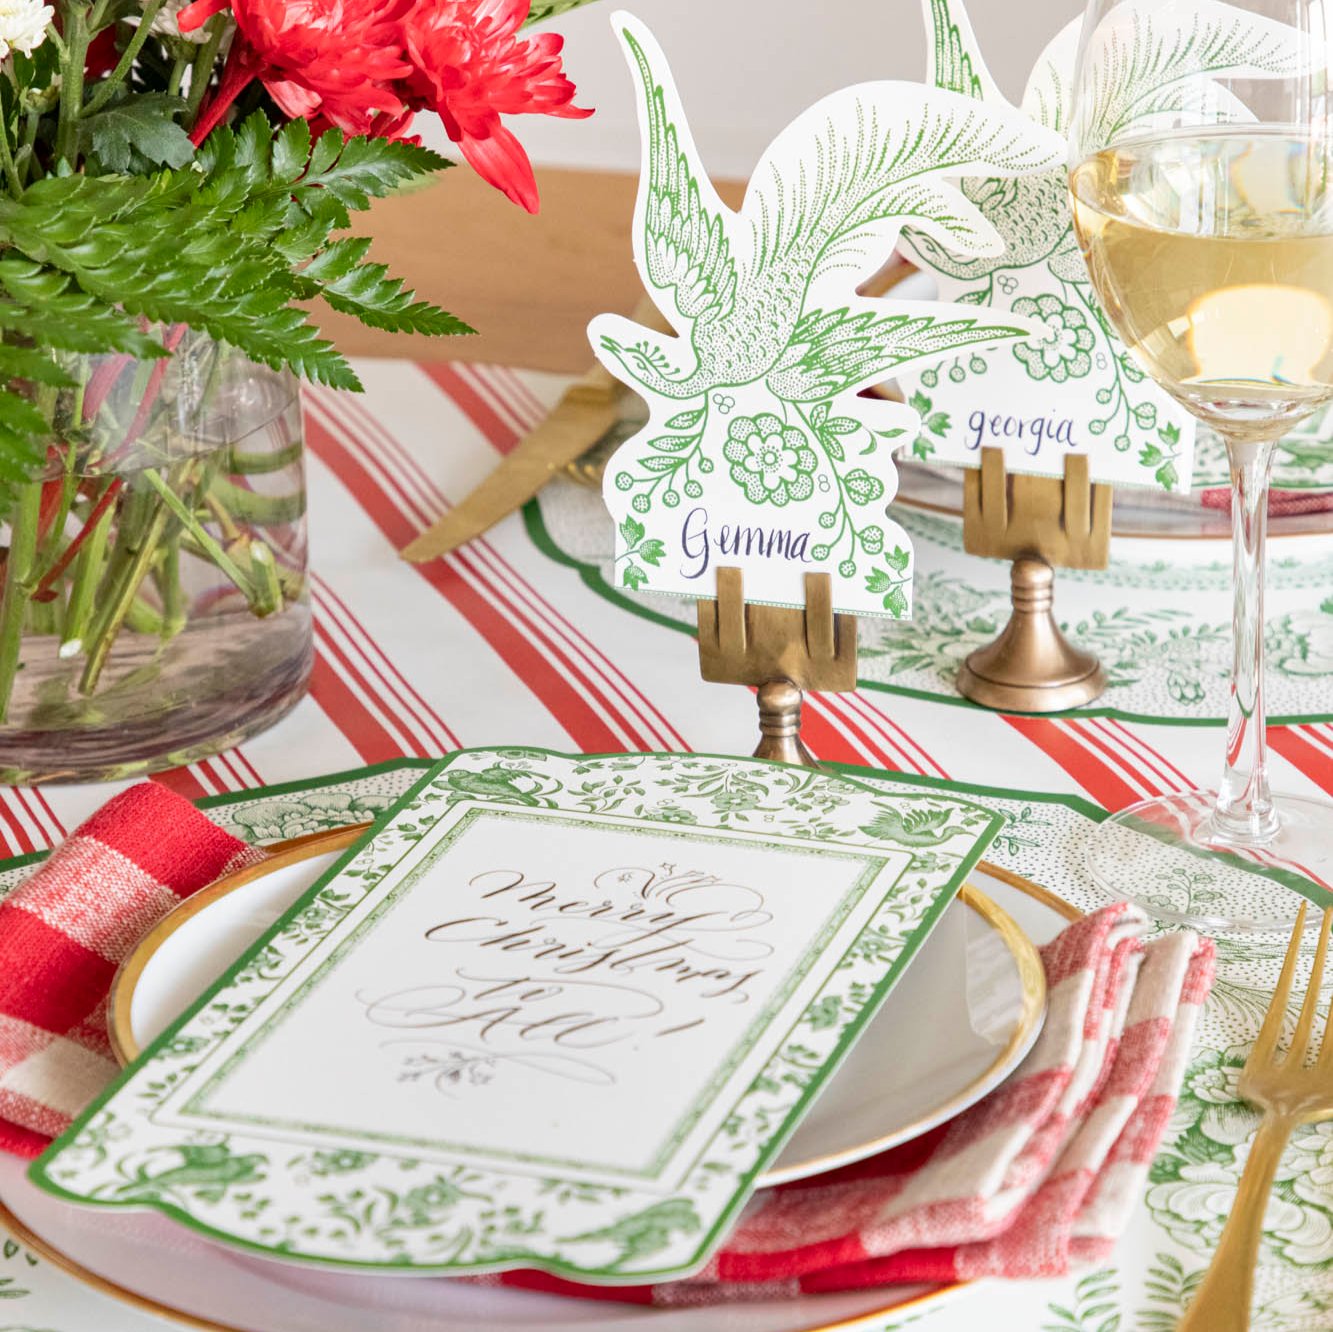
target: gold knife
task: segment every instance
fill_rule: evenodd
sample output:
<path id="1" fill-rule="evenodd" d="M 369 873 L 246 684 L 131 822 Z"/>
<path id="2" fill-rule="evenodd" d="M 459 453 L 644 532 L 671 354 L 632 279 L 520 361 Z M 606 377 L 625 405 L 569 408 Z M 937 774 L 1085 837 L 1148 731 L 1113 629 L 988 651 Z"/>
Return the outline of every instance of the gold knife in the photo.
<path id="1" fill-rule="evenodd" d="M 598 364 L 567 390 L 551 414 L 503 458 L 495 470 L 455 507 L 400 552 L 402 559 L 421 563 L 450 552 L 478 536 L 532 498 L 555 475 L 620 429 L 628 389 Z M 630 318 L 663 334 L 673 331 L 647 297 L 640 299 Z M 584 484 L 594 484 L 592 473 L 574 476 Z M 622 434 L 620 443 L 635 431 Z"/>
<path id="2" fill-rule="evenodd" d="M 478 536 L 527 502 L 554 476 L 618 426 L 621 417 L 620 400 L 626 390 L 600 364 L 569 387 L 553 411 L 501 461 L 497 468 L 454 508 L 400 552 L 403 559 L 420 563 L 444 555 Z"/>

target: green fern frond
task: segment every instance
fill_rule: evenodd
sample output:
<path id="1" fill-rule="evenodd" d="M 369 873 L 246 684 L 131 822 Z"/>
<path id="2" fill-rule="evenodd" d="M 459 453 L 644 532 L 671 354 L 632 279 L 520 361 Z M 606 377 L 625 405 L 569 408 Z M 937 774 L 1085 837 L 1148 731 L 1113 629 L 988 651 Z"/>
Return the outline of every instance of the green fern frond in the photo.
<path id="1" fill-rule="evenodd" d="M 302 270 L 301 277 L 310 283 L 332 308 L 355 316 L 368 325 L 387 330 L 439 335 L 469 334 L 475 331 L 462 321 L 429 303 L 415 300 L 398 279 L 388 277 L 386 265 L 362 262 L 370 244 L 367 238 L 348 238 L 329 245 Z"/>

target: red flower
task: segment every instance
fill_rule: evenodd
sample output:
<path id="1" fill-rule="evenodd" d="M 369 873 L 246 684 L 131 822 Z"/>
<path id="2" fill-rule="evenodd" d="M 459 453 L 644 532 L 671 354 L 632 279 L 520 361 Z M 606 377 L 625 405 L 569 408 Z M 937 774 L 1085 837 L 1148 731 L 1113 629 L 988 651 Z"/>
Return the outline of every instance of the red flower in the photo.
<path id="1" fill-rule="evenodd" d="M 447 133 L 481 176 L 531 212 L 537 211 L 537 191 L 530 160 L 500 116 L 527 113 L 583 118 L 592 112 L 572 105 L 575 89 L 561 69 L 562 37 L 548 33 L 525 39 L 517 35 L 529 12 L 530 0 L 194 0 L 179 13 L 180 29 L 187 33 L 230 6 L 239 30 L 217 91 L 202 112 L 191 136 L 198 144 L 217 124 L 240 91 L 257 76 L 286 115 L 311 120 L 317 129 L 333 125 L 351 134 L 397 137 L 405 132 L 415 111 L 428 106 L 440 115 Z"/>
<path id="2" fill-rule="evenodd" d="M 257 76 L 281 109 L 290 117 L 308 119 L 323 127 L 333 125 L 350 134 L 391 136 L 400 133 L 412 116 L 396 85 L 413 68 L 404 60 L 401 21 L 412 0 L 229 0 L 239 33 L 240 50 L 233 52 L 246 79 Z M 196 0 L 179 13 L 181 31 L 189 32 L 228 6 L 228 0 Z"/>
<path id="3" fill-rule="evenodd" d="M 407 53 L 416 71 L 409 81 L 415 103 L 431 106 L 440 115 L 447 133 L 480 175 L 530 212 L 537 212 L 538 196 L 530 160 L 514 135 L 501 121 L 501 115 L 530 113 L 582 118 L 592 110 L 573 106 L 574 84 L 562 72 L 560 54 L 564 38 L 550 32 L 522 40 L 517 34 L 528 13 L 531 0 L 416 0 L 406 15 L 403 23 Z"/>

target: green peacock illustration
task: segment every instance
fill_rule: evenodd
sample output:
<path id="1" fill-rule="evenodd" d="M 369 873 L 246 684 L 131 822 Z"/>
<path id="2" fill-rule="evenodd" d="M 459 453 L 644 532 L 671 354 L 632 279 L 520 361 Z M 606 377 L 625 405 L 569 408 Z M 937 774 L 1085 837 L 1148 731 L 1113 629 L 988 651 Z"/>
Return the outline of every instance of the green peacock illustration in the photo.
<path id="1" fill-rule="evenodd" d="M 1275 33 L 1256 32 L 1252 17 L 1219 3 L 1216 14 L 1189 27 L 1144 23 L 1121 48 L 1107 51 L 1117 75 L 1104 81 L 1108 97 L 1093 113 L 1110 128 L 1152 119 L 1173 107 L 1183 85 L 1201 73 L 1252 66 L 1257 74 L 1285 72 L 1292 62 L 1291 45 Z M 1013 179 L 967 179 L 961 189 L 1004 240 L 1003 268 L 1025 268 L 1045 261 L 1060 282 L 1087 283 L 1087 276 L 1073 231 L 1067 200 L 1067 174 L 1064 162 L 1050 171 Z M 928 80 L 938 87 L 999 105 L 1005 102 L 986 69 L 969 22 L 958 0 L 923 0 L 933 42 Z M 1076 19 L 1056 36 L 1037 63 L 1023 97 L 1022 108 L 1044 127 L 1061 134 L 1069 133 L 1070 97 L 1081 19 Z M 929 267 L 959 279 L 985 278 L 998 264 L 994 258 L 960 258 L 939 245 L 936 239 L 908 228 L 909 240 Z"/>
<path id="2" fill-rule="evenodd" d="M 924 390 L 954 424 L 940 439 L 919 437 L 913 453 L 934 461 L 969 462 L 982 441 L 961 429 L 980 407 L 995 413 L 1003 402 L 1020 415 L 1037 381 L 1051 413 L 1070 419 L 1068 445 L 1090 452 L 1100 480 L 1186 490 L 1194 422 L 1144 375 L 1112 331 L 1092 291 L 1072 226 L 1064 162 L 1046 171 L 1022 176 L 971 175 L 960 182 L 962 193 L 1005 243 L 1002 251 L 987 255 L 961 255 L 910 222 L 903 230 L 904 246 L 923 268 L 938 275 L 940 294 L 985 310 L 1032 314 L 1044 325 L 1036 337 L 1002 354 L 952 358 L 952 364 L 906 375 L 905 391 Z M 1204 73 L 1249 74 L 1258 79 L 1288 72 L 1300 58 L 1293 31 L 1219 0 L 1182 18 L 1153 0 L 1125 6 L 1089 46 L 1087 86 L 1101 91 L 1080 108 L 1080 120 L 1094 142 L 1109 142 L 1115 134 L 1169 124 Z M 988 72 L 961 0 L 921 0 L 931 39 L 927 79 L 935 86 L 997 107 L 1009 105 Z M 1069 135 L 1073 116 L 1073 81 L 1082 20 L 1074 20 L 1053 38 L 1033 68 L 1020 106 L 1035 122 L 1056 134 Z M 1056 474 L 1063 468 L 1064 450 L 1030 451 L 1011 451 L 1010 467 Z M 1214 100 L 1219 117 L 1245 117 L 1245 107 L 1219 86 Z"/>
<path id="3" fill-rule="evenodd" d="M 854 88 L 821 102 L 810 125 L 794 125 L 795 171 L 786 175 L 770 148 L 738 216 L 721 205 L 699 169 L 687 129 L 671 116 L 662 79 L 655 74 L 642 37 L 627 25 L 623 35 L 640 85 L 647 156 L 639 247 L 652 296 L 672 324 L 688 326 L 688 336 L 667 340 L 635 325 L 629 338 L 602 332 L 597 341 L 633 384 L 675 401 L 702 397 L 716 388 L 763 382 L 776 399 L 809 404 L 880 379 L 906 361 L 940 356 L 963 346 L 1027 334 L 1020 322 L 995 323 L 959 308 L 942 319 L 936 306 L 892 313 L 812 306 L 808 298 L 821 277 L 837 270 L 848 272 L 847 294 L 888 257 L 882 238 L 907 221 L 946 248 L 993 255 L 1000 247 L 992 226 L 941 178 L 987 168 L 1009 175 L 1055 161 L 1050 140 L 1018 132 L 1011 119 L 996 120 L 980 108 L 919 89 L 899 103 L 867 101 L 850 136 L 841 132 L 838 101 L 856 97 Z"/>
<path id="4" fill-rule="evenodd" d="M 915 435 L 920 417 L 905 404 L 860 399 L 859 391 L 915 364 L 932 364 L 964 348 L 1030 338 L 1038 327 L 1027 317 L 955 304 L 861 297 L 857 289 L 887 262 L 906 223 L 948 252 L 971 258 L 998 255 L 1004 239 L 950 178 L 980 176 L 1006 179 L 1049 170 L 1063 157 L 1059 140 L 1016 111 L 947 90 L 890 82 L 863 84 L 826 97 L 788 126 L 763 155 L 738 211 L 723 206 L 703 170 L 665 61 L 647 29 L 626 15 L 615 16 L 638 94 L 644 160 L 634 222 L 634 252 L 645 286 L 673 332 L 665 334 L 612 314 L 593 320 L 589 335 L 601 363 L 649 402 L 649 423 L 611 458 L 603 491 L 621 534 L 616 567 L 625 587 L 712 596 L 710 549 L 742 566 L 758 600 L 803 605 L 803 572 L 832 572 L 840 610 L 900 616 L 909 610 L 910 542 L 899 527 L 883 519 L 897 486 L 892 451 Z M 783 510 L 781 527 L 751 528 L 739 550 L 738 525 L 776 523 L 772 510 Z"/>

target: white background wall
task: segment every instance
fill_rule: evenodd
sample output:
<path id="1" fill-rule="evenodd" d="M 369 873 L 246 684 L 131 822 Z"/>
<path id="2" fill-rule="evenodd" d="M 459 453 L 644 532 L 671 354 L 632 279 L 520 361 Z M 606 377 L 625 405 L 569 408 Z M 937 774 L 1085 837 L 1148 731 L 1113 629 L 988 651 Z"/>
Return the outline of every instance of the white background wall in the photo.
<path id="1" fill-rule="evenodd" d="M 652 27 L 671 62 L 696 139 L 709 171 L 720 177 L 747 178 L 764 146 L 789 120 L 821 96 L 852 83 L 879 78 L 921 79 L 924 75 L 924 21 L 919 0 L 621 0 Z M 597 115 L 580 122 L 524 115 L 510 122 L 536 163 L 637 170 L 638 142 L 629 76 L 607 20 L 617 0 L 602 0 L 555 20 L 553 27 L 566 35 L 565 66 L 580 88 L 579 103 L 596 107 Z M 992 71 L 1005 94 L 1017 101 L 1028 71 L 1048 39 L 1083 8 L 1079 0 L 971 0 L 970 12 Z"/>

